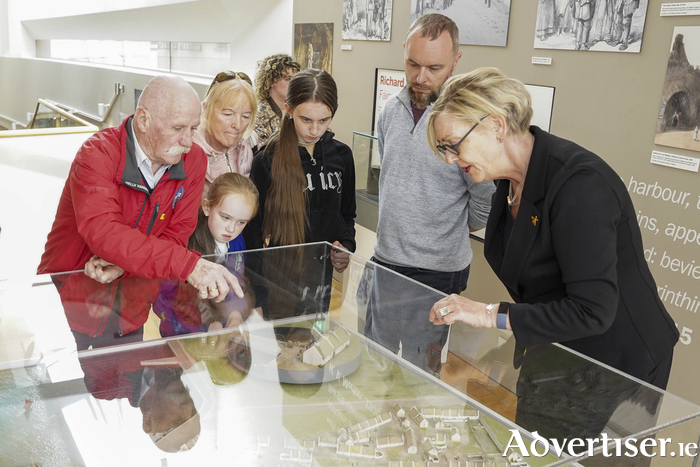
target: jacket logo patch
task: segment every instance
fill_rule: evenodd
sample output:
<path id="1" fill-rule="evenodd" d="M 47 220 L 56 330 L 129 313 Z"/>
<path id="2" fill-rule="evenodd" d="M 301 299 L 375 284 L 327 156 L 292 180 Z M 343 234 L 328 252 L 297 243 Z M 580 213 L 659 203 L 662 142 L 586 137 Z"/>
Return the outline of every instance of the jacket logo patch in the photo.
<path id="1" fill-rule="evenodd" d="M 164 220 L 165 218 L 165 214 L 161 214 L 160 219 L 160 220 Z"/>
<path id="2" fill-rule="evenodd" d="M 184 193 L 185 191 L 183 186 L 181 186 L 177 191 L 173 199 L 172 204 L 172 209 L 174 209 L 175 205 L 184 195 Z"/>

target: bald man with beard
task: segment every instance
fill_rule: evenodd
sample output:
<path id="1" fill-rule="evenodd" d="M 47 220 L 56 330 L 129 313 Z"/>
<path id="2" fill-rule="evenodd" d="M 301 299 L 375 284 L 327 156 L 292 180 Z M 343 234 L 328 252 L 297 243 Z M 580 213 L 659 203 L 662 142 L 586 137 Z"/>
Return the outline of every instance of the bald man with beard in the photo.
<path id="1" fill-rule="evenodd" d="M 84 143 L 72 164 L 38 270 L 39 274 L 83 270 L 85 274 L 55 275 L 51 277 L 58 288 L 68 320 L 80 350 L 125 341 L 124 336 L 131 336 L 130 340 L 140 340 L 144 323 L 157 292 L 158 279 L 186 281 L 198 290 L 202 299 L 224 300 L 230 288 L 239 296 L 244 295 L 236 278 L 223 266 L 201 259 L 200 254 L 187 249 L 188 240 L 196 225 L 207 161 L 204 153 L 193 141 L 193 135 L 200 121 L 201 106 L 195 90 L 181 78 L 173 76 L 156 76 L 146 85 L 140 97 L 135 113 L 119 126 L 99 131 Z"/>

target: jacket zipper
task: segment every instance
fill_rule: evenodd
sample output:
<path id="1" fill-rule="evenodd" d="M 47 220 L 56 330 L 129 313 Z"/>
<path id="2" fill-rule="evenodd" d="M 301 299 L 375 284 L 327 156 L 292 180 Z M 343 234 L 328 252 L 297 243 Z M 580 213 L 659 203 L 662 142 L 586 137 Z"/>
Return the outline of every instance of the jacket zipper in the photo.
<path id="1" fill-rule="evenodd" d="M 148 228 L 146 232 L 147 236 L 151 231 L 155 221 L 157 218 L 159 211 L 159 203 L 156 203 Z"/>
<path id="2" fill-rule="evenodd" d="M 105 302 L 104 310 L 108 310 L 110 311 L 103 312 L 100 321 L 100 323 L 93 337 L 94 338 L 96 338 L 102 327 L 104 323 L 104 321 L 105 315 L 109 315 L 111 312 L 111 307 L 108 307 L 109 302 L 110 300 L 112 283 L 109 283 L 107 298 Z"/>
<path id="3" fill-rule="evenodd" d="M 408 112 L 410 116 L 411 120 L 414 120 L 413 116 L 413 112 L 411 106 L 406 106 L 406 105 L 403 101 L 403 100 L 397 97 L 397 98 Z M 409 134 L 413 135 L 416 128 L 418 124 L 414 122 L 414 125 Z M 420 118 L 419 121 L 420 123 Z"/>
<path id="4" fill-rule="evenodd" d="M 136 229 L 139 223 L 141 217 L 143 213 L 147 202 L 148 196 L 148 194 L 146 198 L 145 198 L 135 224 L 133 228 Z"/>

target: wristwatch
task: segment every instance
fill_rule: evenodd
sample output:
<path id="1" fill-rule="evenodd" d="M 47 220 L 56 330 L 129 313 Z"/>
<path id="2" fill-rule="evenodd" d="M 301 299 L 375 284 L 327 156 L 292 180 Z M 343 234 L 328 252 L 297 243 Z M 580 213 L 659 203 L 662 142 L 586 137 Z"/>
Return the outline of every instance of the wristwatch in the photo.
<path id="1" fill-rule="evenodd" d="M 500 302 L 498 310 L 497 321 L 497 328 L 507 330 L 507 322 L 510 303 L 508 302 Z"/>

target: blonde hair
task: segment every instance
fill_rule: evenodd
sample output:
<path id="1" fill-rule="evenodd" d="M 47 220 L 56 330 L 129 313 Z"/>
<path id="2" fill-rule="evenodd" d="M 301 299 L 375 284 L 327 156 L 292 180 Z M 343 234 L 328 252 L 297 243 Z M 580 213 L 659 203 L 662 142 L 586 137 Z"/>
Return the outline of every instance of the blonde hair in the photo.
<path id="1" fill-rule="evenodd" d="M 439 115 L 447 115 L 470 125 L 477 123 L 485 115 L 504 117 L 510 133 L 517 135 L 528 132 L 533 113 L 530 94 L 521 82 L 515 79 L 509 78 L 496 68 L 482 67 L 467 73 L 454 76 L 447 81 L 438 99 L 433 105 L 428 122 L 428 141 L 431 148 L 436 154 L 444 160 L 444 156 L 437 151 L 437 141 L 434 128 L 435 120 Z"/>
<path id="2" fill-rule="evenodd" d="M 251 115 L 249 123 L 243 135 L 243 138 L 250 137 L 254 130 L 257 107 L 257 102 L 255 97 L 255 93 L 251 85 L 247 81 L 237 78 L 214 83 L 203 102 L 202 120 L 201 124 L 207 132 L 209 129 L 209 123 L 213 118 L 216 111 L 231 105 L 242 92 L 245 95 L 248 101 L 250 107 Z"/>

